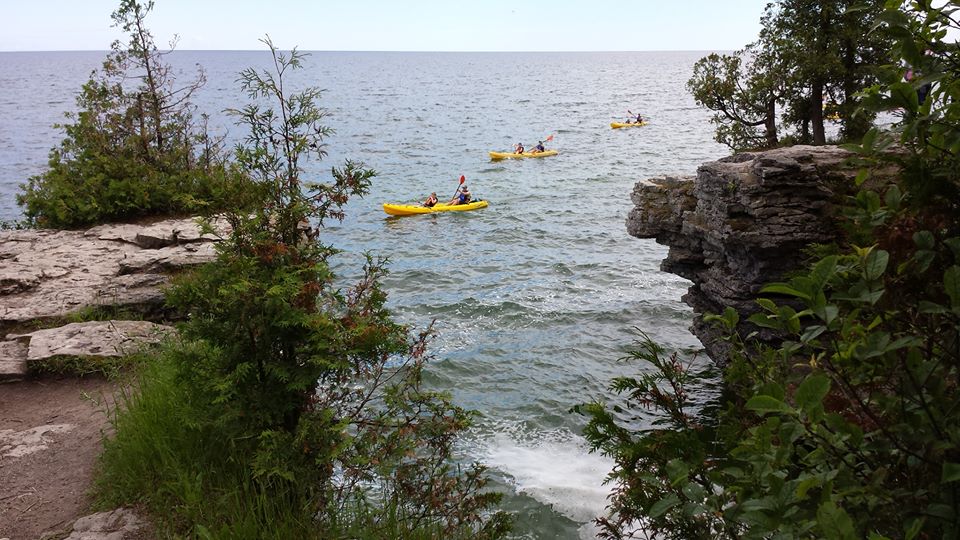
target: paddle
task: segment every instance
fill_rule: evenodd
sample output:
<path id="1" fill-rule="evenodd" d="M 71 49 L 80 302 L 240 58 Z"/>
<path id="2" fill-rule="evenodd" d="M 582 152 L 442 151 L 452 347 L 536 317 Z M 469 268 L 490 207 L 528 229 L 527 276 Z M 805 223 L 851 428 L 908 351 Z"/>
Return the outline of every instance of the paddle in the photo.
<path id="1" fill-rule="evenodd" d="M 459 184 L 455 191 L 454 196 L 455 197 L 459 193 L 460 187 L 461 186 L 465 183 L 465 176 L 461 175 L 459 180 Z"/>

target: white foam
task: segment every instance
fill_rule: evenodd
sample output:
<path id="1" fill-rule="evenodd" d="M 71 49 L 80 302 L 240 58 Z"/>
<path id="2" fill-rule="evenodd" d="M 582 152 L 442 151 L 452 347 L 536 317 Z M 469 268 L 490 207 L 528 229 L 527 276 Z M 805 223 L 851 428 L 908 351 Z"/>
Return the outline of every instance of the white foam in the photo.
<path id="1" fill-rule="evenodd" d="M 577 522 L 587 523 L 604 513 L 611 488 L 602 484 L 614 465 L 613 461 L 596 453 L 591 454 L 584 438 L 565 430 L 548 432 L 520 434 L 512 430 L 493 434 L 484 444 L 482 462 L 512 477 L 517 492 L 527 494 L 540 502 L 551 506 L 558 512 Z"/>

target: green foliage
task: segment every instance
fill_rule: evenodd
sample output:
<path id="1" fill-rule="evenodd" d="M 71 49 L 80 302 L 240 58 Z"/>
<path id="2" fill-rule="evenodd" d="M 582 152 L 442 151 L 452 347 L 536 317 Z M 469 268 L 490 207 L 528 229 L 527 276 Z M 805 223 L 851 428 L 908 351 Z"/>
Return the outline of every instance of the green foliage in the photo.
<path id="1" fill-rule="evenodd" d="M 636 357 L 651 364 L 654 372 L 637 381 L 618 379 L 610 388 L 628 396 L 631 404 L 651 407 L 656 419 L 651 427 L 623 421 L 634 412 L 628 408 L 615 415 L 599 403 L 580 408 L 591 417 L 585 433 L 595 448 L 615 458 L 618 467 L 609 476 L 616 484 L 609 517 L 600 521 L 608 538 L 621 538 L 636 526 L 657 538 L 954 538 L 960 535 L 960 340 L 960 235 L 957 150 L 947 142 L 958 138 L 957 43 L 943 43 L 946 28 L 958 29 L 954 16 L 960 5 L 954 0 L 939 9 L 920 1 L 904 13 L 895 1 L 879 19 L 898 39 L 897 51 L 923 74 L 918 82 L 902 84 L 903 67 L 888 66 L 889 84 L 871 89 L 865 102 L 872 107 L 902 109 L 903 121 L 890 135 L 871 130 L 854 149 L 868 165 L 896 164 L 901 172 L 899 180 L 883 185 L 864 171 L 855 180 L 860 189 L 850 200 L 845 213 L 847 234 L 834 248 L 817 247 L 821 256 L 803 271 L 763 288 L 750 323 L 780 332 L 786 339 L 776 348 L 763 348 L 735 332 L 740 316 L 732 309 L 708 318 L 729 332 L 734 351 L 724 374 L 723 412 L 715 417 L 696 410 L 686 397 L 699 378 L 661 359 L 659 349 L 646 343 Z M 934 82 L 923 104 L 916 93 L 926 82 Z"/>
<path id="2" fill-rule="evenodd" d="M 78 114 L 66 116 L 73 121 L 61 126 L 66 136 L 59 146 L 50 152 L 48 170 L 22 185 L 16 201 L 22 206 L 28 223 L 35 226 L 72 228 L 105 221 L 219 210 L 228 204 L 235 204 L 247 190 L 243 176 L 226 164 L 220 150 L 220 141 L 210 136 L 206 128 L 206 117 L 196 122 L 190 98 L 206 82 L 202 71 L 186 86 L 176 87 L 171 67 L 164 62 L 164 54 L 158 50 L 144 21 L 154 2 L 143 5 L 135 0 L 123 0 L 111 18 L 130 37 L 127 45 L 115 42 L 100 71 L 94 72 L 77 97 Z"/>
<path id="3" fill-rule="evenodd" d="M 611 517 L 597 520 L 606 536 L 611 538 L 630 537 L 647 526 L 671 516 L 682 516 L 670 521 L 670 529 L 675 538 L 712 537 L 719 532 L 709 517 L 722 509 L 723 503 L 706 497 L 712 490 L 712 479 L 706 475 L 703 467 L 691 468 L 688 464 L 701 463 L 716 453 L 712 429 L 692 414 L 691 397 L 703 390 L 704 374 L 691 373 L 691 364 L 684 364 L 676 353 L 668 357 L 663 356 L 664 350 L 643 334 L 639 346 L 628 359 L 648 362 L 653 369 L 639 377 L 617 377 L 611 384 L 611 389 L 626 398 L 623 404 L 610 407 L 598 402 L 577 406 L 573 410 L 591 418 L 583 433 L 593 446 L 618 464 L 607 478 L 618 485 L 610 505 Z M 634 418 L 633 408 L 638 407 L 657 412 L 652 427 L 644 430 L 644 437 L 638 439 L 635 426 L 623 418 Z"/>
<path id="4" fill-rule="evenodd" d="M 717 127 L 715 139 L 734 150 L 770 147 L 777 145 L 776 103 L 782 90 L 774 71 L 780 69 L 776 64 L 776 58 L 760 45 L 752 44 L 732 55 L 712 54 L 699 60 L 693 67 L 693 74 L 686 85 L 698 104 L 718 113 L 711 120 Z"/>
<path id="5" fill-rule="evenodd" d="M 229 210 L 224 214 L 232 229 L 218 245 L 217 261 L 177 279 L 167 301 L 190 316 L 180 329 L 185 343 L 167 352 L 173 395 L 184 403 L 177 421 L 161 420 L 156 428 L 139 425 L 162 406 L 134 400 L 117 419 L 117 443 L 140 435 L 186 441 L 168 443 L 170 455 L 156 455 L 148 443 L 133 448 L 134 456 L 109 455 L 107 478 L 115 473 L 133 481 L 137 471 L 122 471 L 128 461 L 171 462 L 156 477 L 135 481 L 123 499 L 147 496 L 160 508 L 166 503 L 184 507 L 173 528 L 210 537 L 332 537 L 344 530 L 365 530 L 363 536 L 496 538 L 503 535 L 509 523 L 505 515 L 488 511 L 501 497 L 485 489 L 484 468 L 477 463 L 461 469 L 452 459 L 454 441 L 470 424 L 471 414 L 453 404 L 447 395 L 423 389 L 422 376 L 430 328 L 416 336 L 390 318 L 379 282 L 384 273 L 384 261 L 368 257 L 361 279 L 349 289 L 336 288 L 328 260 L 337 250 L 318 241 L 325 218 L 341 219 L 348 197 L 365 194 L 374 173 L 356 162 L 332 169 L 330 183 L 305 183 L 306 164 L 325 155 L 323 141 L 330 131 L 319 123 L 326 114 L 316 104 L 320 92 L 312 88 L 289 94 L 289 72 L 300 68 L 304 55 L 296 50 L 283 55 L 268 38 L 274 70 L 241 72 L 242 89 L 258 104 L 231 111 L 250 132 L 236 157 L 245 174 L 256 180 L 261 202 L 254 211 Z M 200 447 L 196 466 L 176 463 Z M 202 500 L 211 491 L 231 499 Z M 152 376 L 140 392 L 152 394 Z"/>
<path id="6" fill-rule="evenodd" d="M 150 356 L 141 352 L 136 354 L 112 357 L 57 356 L 41 360 L 35 360 L 28 363 L 28 367 L 30 375 L 47 375 L 84 377 L 91 376 L 112 378 L 118 378 L 126 371 L 145 361 Z"/>
<path id="7" fill-rule="evenodd" d="M 198 358 L 217 353 L 208 344 L 185 342 L 171 345 L 150 361 L 141 364 L 141 369 L 119 395 L 111 416 L 116 435 L 106 441 L 100 473 L 97 478 L 97 506 L 106 510 L 134 502 L 144 506 L 151 512 L 161 536 L 235 539 L 416 538 L 466 538 L 465 530 L 446 535 L 442 524 L 427 520 L 418 521 L 408 510 L 374 494 L 367 500 L 345 501 L 340 512 L 325 514 L 318 524 L 315 506 L 296 503 L 296 498 L 281 489 L 266 491 L 250 476 L 255 463 L 239 439 L 224 436 L 224 432 L 203 420 L 211 413 L 210 406 L 180 381 L 180 362 L 183 355 Z M 490 533 L 496 527 L 503 529 L 506 524 L 500 516 L 488 525 Z"/>
<path id="8" fill-rule="evenodd" d="M 640 380 L 618 379 L 610 387 L 634 403 L 654 408 L 658 419 L 650 429 L 627 429 L 603 406 L 594 404 L 581 409 L 592 417 L 585 434 L 595 447 L 615 458 L 618 466 L 611 476 L 619 485 L 612 507 L 616 517 L 601 521 L 611 538 L 623 533 L 626 524 L 643 522 L 648 530 L 663 538 L 746 538 L 791 537 L 860 538 L 873 534 L 895 539 L 920 533 L 951 538 L 960 532 L 960 502 L 955 493 L 960 449 L 960 397 L 956 392 L 960 371 L 960 261 L 949 246 L 960 242 L 960 236 L 939 237 L 918 234 L 916 250 L 904 261 L 877 247 L 858 248 L 839 256 L 828 256 L 789 282 L 770 284 L 762 292 L 792 298 L 802 310 L 763 298 L 757 301 L 763 310 L 750 320 L 790 336 L 781 347 L 748 357 L 746 344 L 735 337 L 739 351 L 725 373 L 731 396 L 715 430 L 694 416 L 686 388 L 698 380 L 659 357 L 660 350 L 647 343 L 637 357 L 651 363 L 654 371 Z M 917 257 L 931 238 L 933 254 L 928 264 Z M 731 329 L 737 324 L 729 315 L 715 318 Z"/>
<path id="9" fill-rule="evenodd" d="M 841 124 L 841 139 L 857 140 L 869 129 L 874 117 L 874 112 L 860 108 L 859 90 L 877 80 L 877 67 L 889 61 L 890 35 L 885 28 L 874 28 L 884 5 L 883 0 L 833 0 L 828 2 L 808 0 L 779 0 L 769 4 L 761 21 L 762 29 L 757 40 L 732 55 L 711 54 L 697 62 L 687 86 L 698 104 L 716 112 L 712 120 L 717 127 L 715 138 L 735 151 L 774 147 L 783 142 L 822 144 L 826 142 L 824 127 L 825 112 L 837 115 Z"/>
<path id="10" fill-rule="evenodd" d="M 851 147 L 854 151 L 893 163 L 902 169 L 905 190 L 910 193 L 909 203 L 916 207 L 934 206 L 938 211 L 932 213 L 931 220 L 956 218 L 960 187 L 960 44 L 946 40 L 947 32 L 956 32 L 960 27 L 956 16 L 960 3 L 954 0 L 937 9 L 923 2 L 916 3 L 910 11 L 887 10 L 882 21 L 898 38 L 894 51 L 904 62 L 885 66 L 881 73 L 881 83 L 866 89 L 866 104 L 872 108 L 902 116 L 901 128 L 893 132 L 873 131 L 863 145 Z M 906 152 L 884 153 L 885 149 L 897 143 Z M 939 224 L 931 222 L 926 226 L 937 229 Z"/>

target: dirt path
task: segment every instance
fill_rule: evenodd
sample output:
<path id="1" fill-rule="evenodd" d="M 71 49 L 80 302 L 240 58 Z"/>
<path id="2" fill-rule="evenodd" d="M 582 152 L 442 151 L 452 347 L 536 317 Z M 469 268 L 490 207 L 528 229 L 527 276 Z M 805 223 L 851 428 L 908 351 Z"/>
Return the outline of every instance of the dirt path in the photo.
<path id="1" fill-rule="evenodd" d="M 90 494 L 97 458 L 102 448 L 101 439 L 107 424 L 104 401 L 111 398 L 114 385 L 105 379 L 95 377 L 73 378 L 48 378 L 0 384 L 0 537 L 14 540 L 39 538 L 43 532 L 65 530 L 79 517 L 90 513 Z"/>

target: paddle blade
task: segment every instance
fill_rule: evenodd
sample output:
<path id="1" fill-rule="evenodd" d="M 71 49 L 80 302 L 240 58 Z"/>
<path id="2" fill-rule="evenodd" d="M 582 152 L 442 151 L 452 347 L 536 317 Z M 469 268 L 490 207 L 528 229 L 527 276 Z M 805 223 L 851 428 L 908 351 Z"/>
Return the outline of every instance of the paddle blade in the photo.
<path id="1" fill-rule="evenodd" d="M 548 142 L 553 140 L 554 136 L 554 135 L 551 134 L 544 140 Z"/>
<path id="2" fill-rule="evenodd" d="M 461 175 L 459 181 L 460 184 L 463 184 L 465 181 L 465 176 L 463 175 Z"/>

